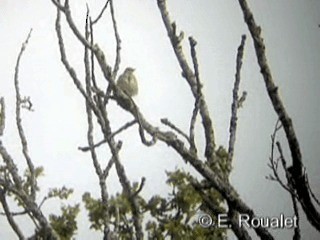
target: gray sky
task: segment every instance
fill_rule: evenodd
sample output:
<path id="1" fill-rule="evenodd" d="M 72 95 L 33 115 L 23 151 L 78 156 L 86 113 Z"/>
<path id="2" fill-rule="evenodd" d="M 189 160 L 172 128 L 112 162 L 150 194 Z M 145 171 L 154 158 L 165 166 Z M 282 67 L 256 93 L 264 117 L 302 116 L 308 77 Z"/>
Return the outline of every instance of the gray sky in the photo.
<path id="1" fill-rule="evenodd" d="M 45 177 L 40 180 L 44 195 L 47 188 L 65 185 L 76 190 L 71 202 L 80 202 L 83 191 L 89 191 L 95 196 L 99 196 L 97 181 L 89 156 L 76 150 L 78 146 L 84 146 L 86 142 L 86 123 L 84 103 L 61 64 L 54 27 L 55 10 L 50 1 L 0 0 L 0 33 L 2 37 L 0 65 L 0 95 L 5 97 L 7 109 L 7 123 L 3 142 L 13 154 L 22 170 L 23 164 L 14 121 L 14 96 L 13 75 L 17 54 L 31 27 L 34 31 L 20 67 L 20 82 L 22 94 L 31 96 L 35 112 L 24 112 L 23 117 L 31 155 L 35 163 L 45 167 Z M 249 2 L 257 22 L 262 28 L 262 32 L 267 48 L 267 55 L 274 79 L 280 90 L 281 95 L 294 124 L 300 142 L 305 165 L 315 192 L 320 196 L 319 179 L 319 160 L 320 150 L 318 146 L 320 116 L 319 111 L 320 67 L 319 45 L 320 39 L 320 2 L 315 0 L 301 1 L 258 0 Z M 156 1 L 117 0 L 115 6 L 122 43 L 122 56 L 121 71 L 127 66 L 135 66 L 140 88 L 136 101 L 146 118 L 156 125 L 160 125 L 160 118 L 166 117 L 183 129 L 187 129 L 193 106 L 190 90 L 182 78 L 161 19 Z M 232 89 L 234 80 L 236 51 L 243 33 L 248 33 L 237 1 L 181 0 L 172 0 L 167 2 L 171 17 L 176 20 L 178 29 L 184 31 L 186 37 L 192 35 L 198 42 L 197 48 L 202 81 L 214 124 L 217 144 L 227 145 Z M 256 63 L 252 40 L 247 38 L 242 75 L 241 89 L 248 92 L 247 99 L 239 114 L 238 132 L 232 181 L 245 201 L 260 215 L 275 216 L 282 212 L 292 215 L 288 195 L 275 183 L 265 180 L 270 171 L 267 166 L 270 149 L 270 138 L 276 118 L 265 90 L 263 81 Z M 131 181 L 137 181 L 144 175 L 148 180 L 142 193 L 149 197 L 155 188 L 165 192 L 164 179 L 164 169 L 172 170 L 177 166 L 183 166 L 183 161 L 171 150 L 162 144 L 149 148 L 142 146 L 137 136 L 137 128 L 135 127 L 118 137 L 125 140 L 121 156 Z M 113 64 L 114 54 L 114 40 L 109 16 L 96 31 L 96 39 L 106 52 L 109 63 Z M 83 51 L 70 32 L 66 30 L 67 53 L 71 53 L 69 59 L 83 77 L 82 63 Z M 83 28 L 85 8 L 85 1 L 72 1 L 73 15 L 79 27 Z M 77 239 L 92 239 L 93 234 L 87 230 L 86 211 L 80 214 L 79 229 Z M 114 129 L 127 121 L 129 115 L 113 105 L 111 109 Z M 0 239 L 13 239 L 14 235 L 6 222 L 1 218 Z M 320 237 L 310 226 L 302 225 L 303 239 L 315 239 Z M 109 189 L 111 193 L 121 189 L 113 172 L 109 181 Z M 104 1 L 88 1 L 93 15 L 97 14 Z M 280 239 L 288 238 L 291 233 L 284 231 L 276 231 L 275 236 Z M 49 211 L 61 203 L 52 200 L 44 208 Z M 190 53 L 185 40 L 185 54 Z M 200 145 L 202 135 L 199 130 L 198 141 Z M 288 149 L 284 141 L 283 148 Z M 289 160 L 289 151 L 285 152 Z"/>

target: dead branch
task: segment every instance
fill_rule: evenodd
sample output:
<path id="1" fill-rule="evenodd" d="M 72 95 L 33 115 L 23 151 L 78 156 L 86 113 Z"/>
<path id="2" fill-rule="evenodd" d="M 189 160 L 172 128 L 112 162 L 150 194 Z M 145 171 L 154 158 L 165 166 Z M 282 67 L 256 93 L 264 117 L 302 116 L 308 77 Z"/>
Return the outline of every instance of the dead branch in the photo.
<path id="1" fill-rule="evenodd" d="M 27 140 L 25 136 L 22 124 L 21 113 L 21 105 L 23 102 L 21 98 L 20 90 L 19 85 L 19 68 L 21 59 L 30 38 L 31 37 L 32 29 L 31 29 L 25 41 L 22 45 L 20 52 L 18 56 L 16 66 L 15 68 L 14 83 L 16 94 L 16 122 L 19 135 L 22 147 L 22 151 L 27 163 L 30 172 L 31 182 L 31 196 L 34 200 L 36 197 L 36 184 L 37 186 L 35 175 L 35 170 L 34 165 L 29 155 L 28 150 L 28 145 Z"/>
<path id="2" fill-rule="evenodd" d="M 311 196 L 305 181 L 304 169 L 300 147 L 291 118 L 288 114 L 278 92 L 278 88 L 275 84 L 269 66 L 267 62 L 265 45 L 261 36 L 261 28 L 256 23 L 253 15 L 248 5 L 246 0 L 238 0 L 244 16 L 245 21 L 251 34 L 255 49 L 258 63 L 260 67 L 260 71 L 263 77 L 268 94 L 274 109 L 278 116 L 281 122 L 285 132 L 291 154 L 293 171 L 292 177 L 295 183 L 294 187 L 299 197 L 299 202 L 300 202 L 309 222 L 320 232 L 320 214 L 313 204 Z"/>
<path id="3" fill-rule="evenodd" d="M 278 119 L 275 125 L 274 130 L 271 136 L 271 154 L 269 158 L 270 163 L 268 165 L 271 169 L 273 173 L 274 174 L 267 177 L 266 176 L 267 179 L 278 182 L 281 186 L 284 189 L 290 193 L 290 194 L 293 193 L 293 189 L 288 186 L 287 185 L 281 178 L 278 172 L 279 160 L 281 160 L 282 165 L 285 172 L 285 174 L 287 170 L 286 166 L 286 162 L 282 152 L 281 147 L 278 147 L 278 152 L 279 150 L 280 157 L 275 160 L 275 146 L 278 145 L 276 141 L 276 137 L 277 133 L 282 127 L 281 123 L 280 123 L 279 119 Z M 287 181 L 288 183 L 290 179 L 289 176 L 285 176 L 287 177 Z"/>
<path id="4" fill-rule="evenodd" d="M 5 128 L 5 120 L 6 116 L 5 111 L 5 101 L 3 97 L 0 97 L 0 109 L 1 107 L 0 112 L 0 136 L 2 136 Z"/>
<path id="5" fill-rule="evenodd" d="M 20 228 L 14 219 L 8 204 L 6 198 L 6 192 L 4 189 L 0 188 L 0 201 L 4 210 L 5 214 L 10 225 L 13 230 L 16 234 L 20 240 L 24 240 L 25 238 Z"/>
<path id="6" fill-rule="evenodd" d="M 121 40 L 119 34 L 116 20 L 115 15 L 113 4 L 113 0 L 110 0 L 110 9 L 112 20 L 114 32 L 115 37 L 116 41 L 116 57 L 114 66 L 112 74 L 114 80 L 116 78 L 119 68 L 121 60 L 121 56 L 120 52 L 121 50 Z"/>
<path id="7" fill-rule="evenodd" d="M 195 126 L 196 121 L 200 106 L 200 101 L 202 97 L 202 90 L 201 92 L 202 87 L 201 80 L 200 82 L 199 66 L 197 58 L 196 53 L 195 47 L 197 43 L 196 42 L 192 37 L 189 37 L 189 42 L 193 64 L 193 65 L 195 76 L 197 87 L 197 95 L 196 93 L 194 107 L 190 123 L 189 134 L 190 150 L 195 152 L 196 154 L 197 152 L 197 148 L 195 142 L 195 138 L 194 134 Z"/>
<path id="8" fill-rule="evenodd" d="M 178 37 L 176 31 L 176 26 L 175 22 L 171 22 L 167 8 L 165 0 L 158 0 L 157 2 L 162 18 L 164 24 L 169 38 L 174 51 L 180 66 L 182 70 L 182 76 L 185 78 L 189 85 L 193 95 L 196 99 L 199 89 L 197 84 L 195 75 L 192 71 L 187 62 L 182 49 L 181 42 L 183 38 L 183 34 L 182 31 Z M 205 155 L 207 159 L 211 161 L 213 160 L 213 156 L 215 145 L 214 131 L 208 108 L 205 100 L 203 96 L 199 99 L 200 105 L 200 113 L 204 130 L 206 141 Z"/>
<path id="9" fill-rule="evenodd" d="M 162 123 L 167 126 L 174 130 L 175 131 L 182 136 L 190 143 L 190 140 L 188 136 L 180 129 L 168 120 L 169 119 L 164 118 L 162 120 L 161 118 L 161 123 Z"/>
<path id="10" fill-rule="evenodd" d="M 110 0 L 107 0 L 106 3 L 99 14 L 96 18 L 96 19 L 91 22 L 92 25 L 96 24 L 101 18 L 102 18 L 103 14 L 107 8 L 108 4 L 109 4 Z"/>
<path id="11" fill-rule="evenodd" d="M 87 139 L 91 156 L 96 173 L 99 179 L 99 182 L 101 194 L 102 204 L 106 206 L 108 203 L 108 197 L 109 199 L 106 182 L 106 178 L 103 172 L 96 153 L 95 151 L 93 133 L 94 128 L 93 125 L 92 114 L 92 110 L 87 100 L 86 103 L 86 107 L 88 127 L 87 135 Z M 94 71 L 90 68 L 89 57 L 89 49 L 85 46 L 84 57 L 84 64 L 86 76 L 85 78 L 86 86 L 86 93 L 91 100 L 92 96 L 91 79 L 94 75 Z M 107 238 L 110 234 L 110 228 L 108 222 L 109 217 L 107 212 L 105 212 L 103 220 L 103 227 L 104 237 Z M 86 20 L 85 35 L 86 39 L 89 39 L 89 10 L 87 10 Z M 97 104 L 100 106 L 96 108 L 101 110 L 99 111 L 102 112 L 101 107 L 103 107 L 102 104 L 103 101 L 100 96 L 97 95 Z M 91 75 L 92 72 L 92 77 Z"/>
<path id="12" fill-rule="evenodd" d="M 312 190 L 310 185 L 309 182 L 308 176 L 306 173 L 306 183 L 310 193 L 313 199 L 317 204 L 319 206 L 320 206 L 320 202 L 318 198 L 316 196 Z"/>
<path id="13" fill-rule="evenodd" d="M 236 139 L 237 121 L 238 101 L 238 94 L 240 83 L 240 75 L 244 50 L 244 48 L 246 37 L 244 34 L 242 37 L 240 46 L 238 47 L 238 51 L 236 61 L 236 70 L 234 86 L 233 91 L 233 99 L 231 107 L 231 114 L 229 130 L 230 135 L 229 136 L 228 158 L 228 164 L 232 165 L 233 156 L 234 152 L 234 148 Z"/>

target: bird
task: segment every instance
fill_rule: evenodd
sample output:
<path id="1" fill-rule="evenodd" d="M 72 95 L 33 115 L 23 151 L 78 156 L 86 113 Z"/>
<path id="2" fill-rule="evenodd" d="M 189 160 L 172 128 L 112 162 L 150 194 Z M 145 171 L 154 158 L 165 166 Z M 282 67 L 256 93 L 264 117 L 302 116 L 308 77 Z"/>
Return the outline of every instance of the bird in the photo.
<path id="1" fill-rule="evenodd" d="M 138 86 L 137 79 L 134 74 L 135 69 L 130 67 L 127 67 L 124 71 L 119 77 L 116 84 L 118 88 L 119 88 L 130 97 L 136 96 L 138 93 Z"/>

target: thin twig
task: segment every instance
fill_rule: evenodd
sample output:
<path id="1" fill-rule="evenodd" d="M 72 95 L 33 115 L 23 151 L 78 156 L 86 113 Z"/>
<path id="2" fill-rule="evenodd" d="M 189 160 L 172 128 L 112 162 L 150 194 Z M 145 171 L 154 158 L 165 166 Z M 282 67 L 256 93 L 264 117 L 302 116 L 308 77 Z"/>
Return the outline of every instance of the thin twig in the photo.
<path id="1" fill-rule="evenodd" d="M 66 10 L 62 12 L 65 14 L 68 23 L 70 27 L 74 34 L 83 45 L 92 50 L 93 48 L 92 46 L 85 37 L 84 37 L 76 26 L 73 19 L 71 15 L 71 11 L 69 3 L 69 0 L 65 0 L 65 4 L 64 9 Z"/>
<path id="2" fill-rule="evenodd" d="M 78 147 L 78 150 L 80 150 L 84 152 L 86 152 L 90 150 L 92 148 L 96 148 L 107 142 L 107 141 L 108 140 L 104 139 L 100 141 L 99 142 L 94 144 L 90 147 L 91 146 L 82 147 Z"/>
<path id="3" fill-rule="evenodd" d="M 114 156 L 112 156 L 110 160 L 109 160 L 107 165 L 103 171 L 103 177 L 105 180 L 108 176 L 111 169 L 114 164 L 115 160 L 114 161 Z M 117 149 L 118 147 L 118 151 L 120 151 L 122 144 L 122 143 L 120 140 L 118 143 Z"/>
<path id="4" fill-rule="evenodd" d="M 16 95 L 16 122 L 19 135 L 22 147 L 22 151 L 27 163 L 29 171 L 30 171 L 30 176 L 31 184 L 30 182 L 31 194 L 32 198 L 35 199 L 36 197 L 36 184 L 35 170 L 34 165 L 29 155 L 28 150 L 28 145 L 26 137 L 23 130 L 21 114 L 21 106 L 22 102 L 19 85 L 19 72 L 20 62 L 23 54 L 25 50 L 32 33 L 32 29 L 31 29 L 25 41 L 22 45 L 17 61 L 15 69 L 14 83 L 15 87 Z"/>
<path id="5" fill-rule="evenodd" d="M 187 134 L 186 134 L 176 126 L 167 119 L 165 118 L 163 119 L 161 119 L 161 123 L 162 123 L 167 126 L 171 128 L 175 131 L 182 136 L 190 143 L 190 140 Z"/>
<path id="6" fill-rule="evenodd" d="M 118 134 L 132 126 L 136 123 L 137 123 L 137 119 L 136 121 L 135 119 L 125 124 L 117 130 L 110 135 L 110 137 L 114 137 Z"/>
<path id="7" fill-rule="evenodd" d="M 65 7 L 64 6 L 60 4 L 60 0 L 56 1 L 55 0 L 51 0 L 53 4 L 58 8 L 56 9 L 60 9 L 59 10 L 64 12 L 65 11 Z"/>
<path id="8" fill-rule="evenodd" d="M 92 20 L 92 25 L 96 24 L 100 19 L 103 15 L 103 14 L 107 8 L 108 4 L 110 1 L 111 0 L 107 0 L 106 3 L 97 17 L 93 22 Z"/>
<path id="9" fill-rule="evenodd" d="M 110 9 L 112 20 L 114 32 L 115 37 L 116 41 L 116 57 L 114 66 L 112 74 L 113 79 L 115 79 L 117 75 L 117 71 L 118 72 L 121 60 L 121 53 L 120 55 L 121 47 L 121 41 L 117 26 L 117 24 L 115 16 L 114 8 L 113 4 L 113 0 L 110 0 Z"/>
<path id="10" fill-rule="evenodd" d="M 197 93 L 195 97 L 195 100 L 194 107 L 190 123 L 189 133 L 190 145 L 190 150 L 196 153 L 197 152 L 197 148 L 196 148 L 194 131 L 195 129 L 195 125 L 200 106 L 200 100 L 202 97 L 202 90 L 201 92 L 202 85 L 200 79 L 199 68 L 195 47 L 197 43 L 192 37 L 189 37 L 189 41 L 191 52 L 191 53 L 195 75 L 197 87 Z"/>
<path id="11" fill-rule="evenodd" d="M 137 189 L 133 194 L 133 196 L 137 196 L 142 190 L 145 184 L 146 179 L 147 178 L 143 177 L 142 176 L 141 181 Z"/>
<path id="12" fill-rule="evenodd" d="M 99 89 L 98 88 L 96 81 L 95 74 L 95 68 L 94 55 L 93 51 L 90 51 L 91 70 L 91 74 L 92 84 L 95 89 Z M 89 20 L 90 24 L 89 25 L 90 29 L 89 33 L 90 31 L 90 41 L 91 45 L 93 44 L 94 40 L 93 28 L 93 24 L 91 19 L 89 16 Z"/>
<path id="13" fill-rule="evenodd" d="M 271 136 L 271 154 L 269 158 L 270 162 L 269 166 L 273 172 L 273 175 L 269 177 L 266 178 L 277 182 L 281 185 L 281 187 L 287 191 L 291 194 L 292 192 L 292 190 L 283 182 L 278 173 L 278 161 L 281 160 L 281 162 L 285 171 L 286 171 L 286 165 L 284 157 L 282 153 L 281 146 L 279 151 L 280 157 L 280 158 L 276 160 L 274 160 L 275 149 L 274 149 L 276 145 L 276 136 L 277 132 L 281 129 L 282 126 L 280 120 L 278 119 L 275 125 L 274 130 L 274 131 Z"/>
<path id="14" fill-rule="evenodd" d="M 136 120 L 132 120 L 121 127 L 110 135 L 110 138 L 115 136 L 123 131 L 127 129 L 136 123 L 138 122 Z M 104 139 L 99 142 L 91 146 L 94 148 L 96 148 L 107 142 L 107 141 L 108 140 Z M 85 152 L 90 150 L 90 147 L 78 147 L 78 149 Z"/>
<path id="15" fill-rule="evenodd" d="M 306 174 L 306 183 L 308 187 L 310 193 L 315 202 L 319 205 L 317 206 L 320 206 L 320 201 L 319 200 L 316 196 L 312 190 L 310 185 L 309 182 L 308 176 Z"/>

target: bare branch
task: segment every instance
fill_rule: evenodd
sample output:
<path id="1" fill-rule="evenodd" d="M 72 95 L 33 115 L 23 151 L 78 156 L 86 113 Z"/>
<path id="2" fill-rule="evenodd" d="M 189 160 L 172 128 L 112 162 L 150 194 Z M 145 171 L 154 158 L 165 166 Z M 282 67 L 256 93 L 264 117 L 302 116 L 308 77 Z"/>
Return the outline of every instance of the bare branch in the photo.
<path id="1" fill-rule="evenodd" d="M 20 240 L 24 240 L 25 238 L 21 230 L 15 221 L 11 212 L 8 204 L 6 198 L 6 192 L 5 190 L 0 188 L 0 201 L 4 210 L 5 214 L 10 225 L 13 230 L 19 238 Z"/>
<path id="2" fill-rule="evenodd" d="M 65 2 L 64 9 L 66 10 L 62 12 L 65 14 L 68 23 L 70 27 L 74 34 L 83 45 L 90 49 L 92 49 L 92 45 L 88 42 L 86 38 L 84 37 L 76 26 L 71 15 L 71 11 L 69 3 L 69 0 L 65 0 Z"/>
<path id="3" fill-rule="evenodd" d="M 3 97 L 0 97 L 0 136 L 2 136 L 5 128 L 5 120 L 6 116 L 5 111 L 5 101 Z"/>
<path id="4" fill-rule="evenodd" d="M 298 139 L 297 139 L 293 124 L 291 119 L 287 112 L 278 92 L 278 88 L 275 84 L 267 61 L 266 54 L 265 45 L 261 36 L 261 28 L 256 24 L 255 20 L 246 0 L 239 0 L 239 3 L 243 12 L 244 18 L 252 37 L 256 53 L 257 60 L 260 67 L 260 71 L 264 79 L 266 89 L 275 111 L 277 114 L 283 126 L 289 146 L 291 154 L 293 166 L 293 178 L 295 183 L 294 188 L 296 189 L 299 196 L 299 200 L 305 212 L 310 223 L 320 232 L 320 214 L 315 207 L 313 203 L 307 186 L 306 186 L 301 152 Z"/>
<path id="5" fill-rule="evenodd" d="M 199 111 L 200 105 L 200 100 L 202 97 L 202 90 L 201 92 L 202 85 L 200 81 L 198 60 L 197 59 L 195 47 L 197 43 L 196 42 L 192 37 L 189 37 L 189 42 L 191 50 L 191 53 L 195 75 L 197 87 L 197 93 L 195 97 L 195 102 L 190 124 L 189 133 L 190 150 L 195 152 L 196 154 L 197 150 L 195 140 L 194 132 L 196 120 Z"/>
<path id="6" fill-rule="evenodd" d="M 175 131 L 182 136 L 190 143 L 190 140 L 188 136 L 181 130 L 167 119 L 165 118 L 163 119 L 161 119 L 161 123 L 162 123 L 167 126 L 171 128 Z"/>
<path id="7" fill-rule="evenodd" d="M 309 182 L 308 176 L 306 174 L 306 183 L 310 193 L 313 199 L 318 205 L 319 207 L 320 205 L 320 201 L 319 200 L 316 196 L 312 190 L 310 185 Z"/>
<path id="8" fill-rule="evenodd" d="M 67 59 L 66 53 L 65 50 L 64 43 L 61 30 L 61 26 L 60 21 L 61 15 L 59 10 L 57 10 L 57 16 L 55 26 L 59 44 L 59 48 L 61 57 L 61 60 L 75 85 L 80 92 L 88 103 L 98 119 L 103 119 L 100 112 L 92 100 L 92 98 L 88 97 L 80 81 L 77 76 L 76 72 L 75 71 L 70 65 Z M 88 47 L 85 45 L 84 45 L 84 46 Z"/>
<path id="9" fill-rule="evenodd" d="M 115 157 L 113 155 L 110 160 L 109 159 L 108 163 L 103 172 L 103 178 L 105 179 L 107 178 L 112 167 L 115 161 Z M 122 146 L 122 142 L 120 141 L 119 140 L 117 147 L 118 151 L 120 150 Z"/>
<path id="10" fill-rule="evenodd" d="M 15 69 L 14 83 L 15 87 L 16 95 L 16 122 L 20 139 L 21 140 L 22 150 L 23 154 L 25 158 L 30 172 L 31 184 L 30 183 L 31 191 L 31 195 L 34 200 L 36 196 L 36 185 L 35 170 L 34 165 L 29 155 L 28 150 L 28 145 L 27 140 L 25 136 L 22 124 L 21 113 L 21 104 L 24 102 L 21 98 L 20 90 L 19 85 L 19 72 L 20 62 L 23 54 L 25 50 L 32 33 L 32 29 L 31 29 L 25 41 L 22 45 L 17 61 Z"/>
<path id="11" fill-rule="evenodd" d="M 136 123 L 138 122 L 134 119 L 134 120 L 131 121 L 125 124 L 113 133 L 112 133 L 110 137 L 113 137 L 125 130 L 132 126 Z"/>
<path id="12" fill-rule="evenodd" d="M 136 123 L 138 122 L 136 120 L 132 120 L 121 127 L 109 136 L 109 138 L 114 137 L 118 134 L 132 126 Z M 96 148 L 107 142 L 107 141 L 108 140 L 104 139 L 102 140 L 97 143 L 91 146 L 94 148 Z M 90 150 L 90 147 L 78 147 L 78 149 L 85 152 Z"/>
<path id="13" fill-rule="evenodd" d="M 183 32 L 178 37 L 176 34 L 176 26 L 175 22 L 171 22 L 167 8 L 165 0 L 157 0 L 158 6 L 166 29 L 174 51 L 178 61 L 182 70 L 182 76 L 186 79 L 191 89 L 193 96 L 197 98 L 198 91 L 199 91 L 197 83 L 195 78 L 196 78 L 188 64 L 182 50 L 181 41 L 183 37 Z M 214 131 L 208 108 L 204 97 L 201 97 L 200 101 L 200 114 L 202 118 L 202 121 L 205 134 L 206 142 L 205 155 L 207 159 L 213 160 L 215 144 Z"/>
<path id="14" fill-rule="evenodd" d="M 91 70 L 91 76 L 92 84 L 95 89 L 99 89 L 96 82 L 95 73 L 95 66 L 94 55 L 93 51 L 90 51 Z M 94 41 L 93 28 L 93 24 L 91 19 L 89 16 L 89 20 L 90 24 L 89 22 L 90 31 L 89 29 L 90 35 L 90 42 L 92 45 Z"/>
<path id="15" fill-rule="evenodd" d="M 118 72 L 121 59 L 120 50 L 121 52 L 121 41 L 118 30 L 117 25 L 116 19 L 115 16 L 113 4 L 113 0 L 110 0 L 110 9 L 112 20 L 114 32 L 115 37 L 116 41 L 116 57 L 114 66 L 112 75 L 114 80 L 116 78 L 117 72 Z"/>
<path id="16" fill-rule="evenodd" d="M 103 15 L 103 14 L 107 8 L 108 4 L 110 1 L 111 0 L 107 0 L 106 3 L 102 9 L 100 13 L 95 20 L 92 21 L 92 25 L 96 24 L 100 19 Z"/>
<path id="17" fill-rule="evenodd" d="M 194 106 L 190 123 L 189 134 L 190 150 L 195 152 L 196 153 L 197 153 L 197 149 L 195 141 L 195 135 L 194 133 L 196 120 L 199 110 L 199 98 L 196 98 L 196 100 Z"/>
<path id="18" fill-rule="evenodd" d="M 65 7 L 64 6 L 60 4 L 60 0 L 55 1 L 57 0 L 51 0 L 52 2 L 59 10 L 64 12 L 65 11 Z"/>
<path id="19" fill-rule="evenodd" d="M 293 205 L 294 212 L 297 219 L 296 223 L 297 223 L 296 227 L 294 229 L 294 233 L 293 240 L 299 240 L 301 239 L 300 226 L 300 218 L 298 209 L 297 200 L 296 196 L 292 193 L 291 194 L 291 198 Z"/>
<path id="20" fill-rule="evenodd" d="M 78 147 L 78 150 L 80 150 L 84 152 L 86 152 L 90 150 L 91 148 L 92 146 L 92 148 L 96 148 L 107 142 L 107 140 L 103 139 L 105 140 L 98 141 L 100 142 L 93 144 L 90 148 L 90 146 L 82 147 Z"/>
<path id="21" fill-rule="evenodd" d="M 229 130 L 230 135 L 229 136 L 228 158 L 228 162 L 231 166 L 233 158 L 235 142 L 236 140 L 237 120 L 238 100 L 238 94 L 240 83 L 240 75 L 244 50 L 244 48 L 246 37 L 244 34 L 242 37 L 240 46 L 238 47 L 238 51 L 236 61 L 236 70 L 234 86 L 233 91 L 233 99 L 231 107 L 231 114 Z"/>
<path id="22" fill-rule="evenodd" d="M 294 233 L 293 240 L 299 240 L 301 239 L 300 228 L 300 224 L 299 222 L 300 220 L 298 208 L 297 201 L 298 196 L 297 195 L 294 188 L 293 187 L 292 180 L 292 176 L 286 165 L 286 161 L 283 154 L 282 148 L 280 142 L 276 142 L 277 147 L 280 155 L 280 159 L 282 164 L 283 169 L 284 169 L 287 181 L 287 187 L 284 188 L 290 193 L 290 194 L 293 206 L 294 213 L 296 218 L 297 218 L 296 222 L 297 226 L 294 229 Z"/>
<path id="23" fill-rule="evenodd" d="M 143 177 L 142 176 L 141 181 L 137 189 L 133 194 L 133 197 L 138 195 L 142 190 L 145 184 L 146 179 L 147 178 Z"/>
<path id="24" fill-rule="evenodd" d="M 97 158 L 97 157 L 94 146 L 93 133 L 92 111 L 88 102 L 86 102 L 86 109 L 87 115 L 88 127 L 87 138 L 89 146 L 89 149 L 91 153 L 91 157 L 93 161 L 94 166 L 98 176 L 102 176 L 102 172 L 101 167 Z M 85 47 L 84 61 L 85 71 L 86 90 L 86 94 L 91 100 L 91 86 L 90 82 L 91 82 L 90 68 L 89 57 L 88 49 L 89 48 Z M 86 24 L 86 38 L 88 38 L 88 13 L 87 11 Z"/>
<path id="25" fill-rule="evenodd" d="M 286 172 L 286 162 L 282 152 L 280 144 L 279 145 L 278 149 L 280 156 L 281 157 L 276 160 L 274 160 L 275 149 L 274 151 L 275 144 L 276 145 L 278 145 L 278 141 L 276 144 L 276 136 L 277 132 L 281 129 L 282 126 L 280 120 L 278 119 L 275 125 L 273 134 L 271 136 L 271 154 L 269 158 L 270 162 L 268 165 L 272 170 L 273 171 L 273 175 L 270 175 L 267 179 L 278 182 L 281 186 L 284 189 L 290 193 L 290 194 L 293 193 L 293 189 L 290 189 L 290 187 L 288 187 L 286 183 L 283 182 L 278 173 L 278 163 L 280 159 L 282 164 L 282 165 L 285 172 Z M 287 175 L 287 181 L 289 181 L 289 177 Z"/>

